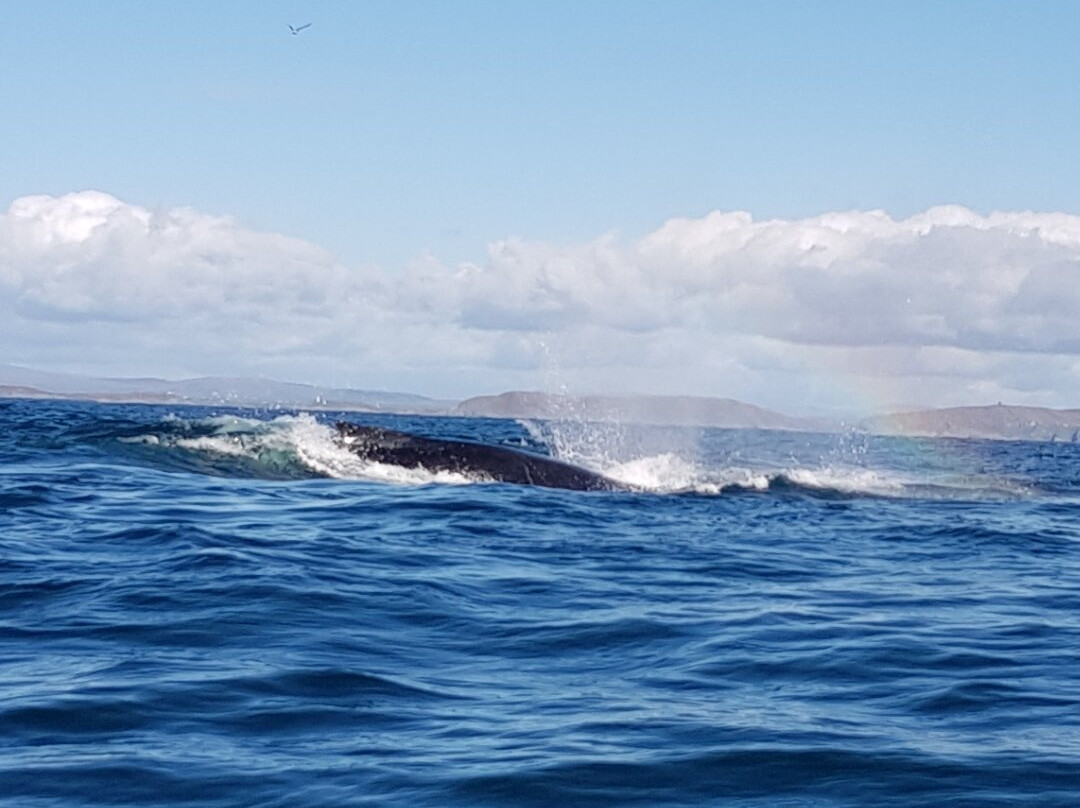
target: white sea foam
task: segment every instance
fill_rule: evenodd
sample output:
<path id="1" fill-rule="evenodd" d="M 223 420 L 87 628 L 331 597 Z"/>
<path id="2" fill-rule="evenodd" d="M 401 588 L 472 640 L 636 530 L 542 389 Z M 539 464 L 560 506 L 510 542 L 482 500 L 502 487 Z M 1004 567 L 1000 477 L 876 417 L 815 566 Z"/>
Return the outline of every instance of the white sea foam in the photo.
<path id="1" fill-rule="evenodd" d="M 768 475 L 746 468 L 727 468 L 720 470 L 706 469 L 674 453 L 662 453 L 607 465 L 601 470 L 605 475 L 639 490 L 656 493 L 677 493 L 690 492 L 704 494 L 718 494 L 730 489 L 767 490 L 770 481 Z"/>
<path id="2" fill-rule="evenodd" d="M 352 452 L 336 440 L 336 430 L 331 426 L 320 423 L 311 415 L 303 414 L 299 416 L 287 416 L 274 420 L 281 423 L 287 438 L 294 447 L 301 462 L 318 473 L 338 479 L 363 479 L 407 485 L 421 485 L 433 483 L 454 484 L 465 484 L 478 481 L 465 475 L 449 472 L 434 472 L 421 468 L 411 468 L 369 461 Z"/>
<path id="3" fill-rule="evenodd" d="M 206 436 L 194 438 L 183 438 L 175 440 L 174 445 L 184 449 L 235 456 L 248 456 L 252 454 L 252 445 L 246 445 L 239 437 L 215 436 Z"/>
<path id="4" fill-rule="evenodd" d="M 786 470 L 783 475 L 788 481 L 805 488 L 836 491 L 844 493 L 884 496 L 900 496 L 910 482 L 889 474 L 866 468 L 824 466 L 816 469 L 800 468 Z"/>
<path id="5" fill-rule="evenodd" d="M 615 425 L 578 422 L 552 422 L 544 424 L 522 421 L 522 425 L 534 440 L 546 442 L 559 459 L 585 466 L 639 490 L 658 493 L 694 493 L 712 495 L 735 491 L 765 491 L 779 482 L 814 490 L 877 496 L 901 496 L 912 482 L 891 473 L 848 464 L 824 463 L 819 466 L 758 466 L 744 457 L 738 464 L 704 464 L 695 446 L 684 447 L 683 452 L 661 451 L 628 458 L 619 456 L 627 451 L 627 435 Z"/>
<path id="6" fill-rule="evenodd" d="M 699 479 L 700 473 L 693 465 L 671 452 L 658 455 L 639 458 L 624 462 L 612 464 L 603 469 L 604 473 L 611 478 L 640 489 L 657 491 L 670 490 L 680 490 L 692 487 Z"/>
<path id="7" fill-rule="evenodd" d="M 611 478 L 640 490 L 658 493 L 679 493 L 718 494 L 735 491 L 764 491 L 781 481 L 806 489 L 878 496 L 900 496 L 906 488 L 903 481 L 873 470 L 829 467 L 813 468 L 759 469 L 743 466 L 732 466 L 720 468 L 705 468 L 671 453 L 667 453 L 609 465 L 602 471 Z"/>
<path id="8" fill-rule="evenodd" d="M 350 451 L 336 440 L 336 431 L 332 426 L 319 422 L 310 414 L 303 413 L 298 415 L 283 415 L 267 421 L 234 417 L 215 417 L 180 424 L 198 431 L 211 427 L 213 434 L 190 437 L 177 436 L 168 440 L 167 445 L 194 452 L 241 458 L 272 467 L 294 462 L 318 475 L 339 479 L 368 480 L 406 485 L 421 485 L 434 483 L 465 484 L 479 481 L 466 475 L 447 472 L 431 472 L 421 468 L 408 468 L 368 461 Z M 149 443 L 162 441 L 155 434 L 134 439 Z"/>

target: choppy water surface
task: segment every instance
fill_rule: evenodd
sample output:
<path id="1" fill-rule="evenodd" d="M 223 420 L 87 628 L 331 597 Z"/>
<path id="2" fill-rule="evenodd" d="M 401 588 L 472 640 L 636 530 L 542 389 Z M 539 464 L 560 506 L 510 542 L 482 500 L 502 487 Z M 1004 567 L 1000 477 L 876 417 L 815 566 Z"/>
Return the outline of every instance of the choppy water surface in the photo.
<path id="1" fill-rule="evenodd" d="M 353 419 L 434 436 L 477 439 L 549 452 L 631 482 L 635 492 L 588 493 L 530 488 L 365 464 L 333 443 L 334 417 L 113 405 L 0 401 L 0 804 L 14 806 L 198 805 L 641 806 L 1080 806 L 1080 447 L 1075 445 L 924 440 L 376 416 Z"/>

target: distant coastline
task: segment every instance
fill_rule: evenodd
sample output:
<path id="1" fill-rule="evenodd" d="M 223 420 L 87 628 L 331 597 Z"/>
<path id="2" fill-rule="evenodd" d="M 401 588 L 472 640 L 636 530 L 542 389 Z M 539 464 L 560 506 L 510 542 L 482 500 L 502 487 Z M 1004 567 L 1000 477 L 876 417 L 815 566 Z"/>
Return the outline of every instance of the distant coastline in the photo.
<path id="1" fill-rule="evenodd" d="M 1058 409 L 1000 404 L 923 410 L 877 415 L 852 422 L 791 416 L 734 399 L 690 396 L 570 396 L 531 391 L 512 391 L 457 401 L 430 398 L 410 393 L 321 387 L 261 378 L 235 377 L 204 377 L 185 380 L 102 378 L 44 372 L 10 365 L 0 365 L 0 399 L 82 400 L 104 402 L 372 412 L 469 417 L 558 419 L 681 426 L 823 432 L 859 431 L 879 435 L 944 438 L 1080 442 L 1080 409 Z"/>

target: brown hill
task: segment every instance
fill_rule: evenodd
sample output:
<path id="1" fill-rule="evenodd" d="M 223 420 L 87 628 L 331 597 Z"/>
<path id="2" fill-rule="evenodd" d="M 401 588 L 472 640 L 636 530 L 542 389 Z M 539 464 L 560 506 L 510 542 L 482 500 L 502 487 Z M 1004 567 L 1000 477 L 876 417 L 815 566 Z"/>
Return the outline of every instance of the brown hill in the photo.
<path id="1" fill-rule="evenodd" d="M 795 430 L 821 429 L 823 425 L 811 419 L 795 418 L 732 399 L 683 396 L 635 396 L 631 397 L 597 396 L 573 397 L 534 392 L 513 391 L 494 396 L 473 397 L 462 402 L 455 408 L 455 414 L 482 417 L 555 419 L 569 418 L 585 420 L 629 422 L 670 425 Z"/>
<path id="2" fill-rule="evenodd" d="M 48 398 L 64 398 L 65 396 L 51 393 L 32 387 L 20 385 L 0 385 L 0 398 L 23 398 L 27 399 Z"/>
<path id="3" fill-rule="evenodd" d="M 1080 441 L 1080 409 L 1058 410 L 1034 407 L 999 405 L 964 407 L 899 413 L 867 419 L 863 424 L 865 430 L 878 434 L 917 436 L 1021 440 L 1063 440 Z"/>

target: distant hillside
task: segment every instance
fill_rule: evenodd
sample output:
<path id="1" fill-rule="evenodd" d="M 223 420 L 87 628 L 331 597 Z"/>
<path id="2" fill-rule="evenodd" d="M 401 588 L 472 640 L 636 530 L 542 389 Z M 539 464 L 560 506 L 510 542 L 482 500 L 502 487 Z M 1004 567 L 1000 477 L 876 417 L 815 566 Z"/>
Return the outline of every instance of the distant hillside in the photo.
<path id="1" fill-rule="evenodd" d="M 41 371 L 9 365 L 0 365 L 0 397 L 59 398 L 156 403 L 177 403 L 263 407 L 267 406 L 360 411 L 385 410 L 414 413 L 441 413 L 453 408 L 454 402 L 436 400 L 408 393 L 320 387 L 261 378 L 235 377 L 208 377 L 179 380 L 151 378 L 99 378 Z"/>
<path id="2" fill-rule="evenodd" d="M 14 385 L 0 385 L 0 398 L 19 398 L 32 399 L 41 398 L 43 399 L 61 397 L 65 396 L 44 391 L 33 387 Z"/>
<path id="3" fill-rule="evenodd" d="M 1056 410 L 1044 408 L 1002 405 L 966 407 L 900 413 L 866 419 L 861 426 L 868 431 L 877 434 L 914 436 L 1054 441 L 1080 441 L 1080 409 Z"/>
<path id="4" fill-rule="evenodd" d="M 494 396 L 474 397 L 461 402 L 454 411 L 457 415 L 509 418 L 538 418 L 547 419 L 570 418 L 601 421 L 616 421 L 670 425 L 795 430 L 813 430 L 826 428 L 825 423 L 814 419 L 795 418 L 732 399 L 682 396 L 636 396 L 630 397 L 596 396 L 576 397 L 551 395 L 546 393 L 514 391 Z"/>
<path id="5" fill-rule="evenodd" d="M 324 387 L 252 377 L 206 377 L 177 380 L 153 378 L 101 378 L 50 372 L 0 364 L 0 398 L 74 399 L 142 403 L 160 403 L 386 412 L 504 418 L 571 419 L 682 426 L 809 431 L 841 430 L 841 424 L 823 419 L 793 417 L 733 399 L 685 396 L 570 396 L 518 391 L 471 398 L 458 403 L 407 393 Z M 1001 404 L 906 412 L 866 418 L 857 427 L 872 434 L 934 437 L 1080 442 L 1080 409 L 1059 410 Z"/>

